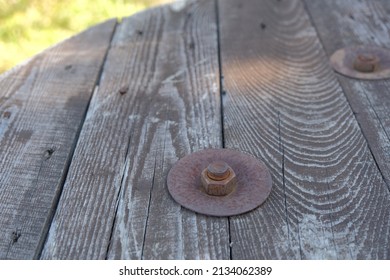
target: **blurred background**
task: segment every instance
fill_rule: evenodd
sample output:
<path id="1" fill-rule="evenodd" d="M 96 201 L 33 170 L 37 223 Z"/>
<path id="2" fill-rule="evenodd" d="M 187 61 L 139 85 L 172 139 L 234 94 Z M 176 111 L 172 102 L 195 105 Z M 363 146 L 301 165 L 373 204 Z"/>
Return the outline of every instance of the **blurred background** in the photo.
<path id="1" fill-rule="evenodd" d="M 17 64 L 38 53 L 50 46 L 71 36 L 93 25 L 110 18 L 120 18 L 128 16 L 147 8 L 157 5 L 173 2 L 173 0 L 0 0 L 0 74 Z"/>

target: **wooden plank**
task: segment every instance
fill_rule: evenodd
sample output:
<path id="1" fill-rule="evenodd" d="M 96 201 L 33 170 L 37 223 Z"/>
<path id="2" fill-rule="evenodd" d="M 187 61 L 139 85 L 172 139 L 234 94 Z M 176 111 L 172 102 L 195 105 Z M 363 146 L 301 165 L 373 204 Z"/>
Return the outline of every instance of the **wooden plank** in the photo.
<path id="1" fill-rule="evenodd" d="M 329 58 L 337 49 L 355 45 L 374 45 L 388 48 L 390 41 L 390 28 L 389 24 L 390 8 L 390 2 L 385 0 L 381 1 L 380 0 L 349 1 L 333 0 L 331 1 L 306 1 L 307 8 L 311 15 L 312 21 L 317 30 L 326 52 Z M 390 95 L 390 80 L 372 81 L 357 80 L 338 75 L 339 81 L 350 103 L 356 117 L 368 142 L 375 159 L 390 189 L 390 120 L 389 116 L 390 104 L 389 93 Z"/>
<path id="2" fill-rule="evenodd" d="M 390 199 L 389 192 L 352 111 L 332 70 L 315 31 L 301 1 L 241 1 L 227 0 L 219 2 L 219 11 L 223 83 L 226 94 L 224 98 L 224 137 L 226 147 L 239 149 L 255 155 L 267 163 L 274 180 L 272 193 L 264 205 L 252 212 L 229 219 L 232 244 L 232 258 L 237 259 L 385 259 L 390 257 Z"/>
<path id="3" fill-rule="evenodd" d="M 39 256 L 57 203 L 82 123 L 106 53 L 116 22 L 111 20 L 69 39 L 38 55 L 25 64 L 19 66 L 0 76 L 0 180 L 0 259 L 31 259 Z"/>
<path id="4" fill-rule="evenodd" d="M 217 45 L 216 14 L 213 2 L 204 0 L 182 2 L 145 12 L 126 19 L 118 26 L 106 63 L 100 87 L 92 101 L 57 212 L 52 225 L 42 258 L 79 259 L 189 259 L 229 258 L 228 219 L 209 218 L 183 209 L 168 194 L 166 186 L 166 176 L 172 165 L 180 158 L 191 152 L 208 147 L 221 147 L 221 126 Z"/>

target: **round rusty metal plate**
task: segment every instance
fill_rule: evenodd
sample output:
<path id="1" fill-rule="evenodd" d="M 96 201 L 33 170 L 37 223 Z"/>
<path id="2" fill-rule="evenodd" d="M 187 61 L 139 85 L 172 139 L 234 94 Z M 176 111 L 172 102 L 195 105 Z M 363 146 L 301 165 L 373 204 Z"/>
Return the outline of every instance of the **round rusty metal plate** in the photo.
<path id="1" fill-rule="evenodd" d="M 344 48 L 336 51 L 330 58 L 330 62 L 335 71 L 339 73 L 352 78 L 361 79 L 374 80 L 385 79 L 390 78 L 390 50 L 388 49 L 372 46 L 354 46 L 352 47 Z M 355 69 L 354 64 L 358 56 L 375 56 L 378 60 L 378 64 L 374 72 L 365 72 L 359 71 Z"/>
<path id="2" fill-rule="evenodd" d="M 227 149 L 206 149 L 186 156 L 181 159 L 173 166 L 168 175 L 167 180 L 168 189 L 174 200 L 186 208 L 199 213 L 212 216 L 231 216 L 241 214 L 252 210 L 261 205 L 270 194 L 272 186 L 272 179 L 270 173 L 264 163 L 252 156 L 238 151 Z M 201 181 L 201 173 L 210 163 L 217 161 L 225 161 L 234 171 L 237 178 L 237 187 L 233 192 L 225 196 L 218 196 L 208 195 L 203 188 Z"/>

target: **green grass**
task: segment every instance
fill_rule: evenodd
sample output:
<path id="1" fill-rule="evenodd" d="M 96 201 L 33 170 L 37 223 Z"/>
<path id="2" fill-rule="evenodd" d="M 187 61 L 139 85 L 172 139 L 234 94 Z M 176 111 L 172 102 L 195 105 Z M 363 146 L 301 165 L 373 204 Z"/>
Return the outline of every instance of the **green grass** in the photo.
<path id="1" fill-rule="evenodd" d="M 0 73 L 5 71 L 48 47 L 89 27 L 110 18 L 119 18 L 130 15 L 153 5 L 169 2 L 169 0 L 56 0 L 0 0 Z"/>

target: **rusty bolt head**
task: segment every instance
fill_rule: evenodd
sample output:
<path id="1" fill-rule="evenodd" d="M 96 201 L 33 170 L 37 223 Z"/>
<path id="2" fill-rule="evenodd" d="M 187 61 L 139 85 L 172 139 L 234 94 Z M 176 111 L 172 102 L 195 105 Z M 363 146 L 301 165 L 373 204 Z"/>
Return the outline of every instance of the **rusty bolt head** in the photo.
<path id="1" fill-rule="evenodd" d="M 353 63 L 354 70 L 365 73 L 370 73 L 374 72 L 378 69 L 379 61 L 378 57 L 372 54 L 358 54 Z"/>
<path id="2" fill-rule="evenodd" d="M 272 178 L 270 172 L 263 162 L 252 156 L 239 151 L 227 149 L 205 149 L 185 156 L 178 161 L 172 168 L 169 173 L 167 179 L 167 187 L 174 200 L 184 207 L 201 214 L 223 217 L 236 215 L 245 213 L 254 209 L 264 203 L 271 191 L 272 187 Z M 209 173 L 222 173 L 224 164 L 222 164 L 222 168 L 215 171 L 212 165 L 208 167 L 214 161 L 222 161 L 228 164 L 234 171 L 229 170 L 229 178 L 233 173 L 236 177 L 236 185 L 230 194 L 223 196 L 211 195 L 207 193 L 202 185 L 203 177 L 205 182 L 209 182 Z M 223 182 L 223 180 L 212 182 Z M 229 193 L 229 190 L 224 192 Z"/>
<path id="3" fill-rule="evenodd" d="M 229 194 L 235 190 L 237 183 L 236 175 L 232 168 L 224 161 L 216 161 L 208 165 L 208 167 L 203 170 L 201 174 L 201 179 L 203 187 L 207 194 L 215 196 L 224 196 Z"/>
<path id="4" fill-rule="evenodd" d="M 207 174 L 209 178 L 213 180 L 220 181 L 225 179 L 229 176 L 230 172 L 230 170 L 229 166 L 226 162 L 222 161 L 216 161 L 208 165 L 207 170 Z"/>
<path id="5" fill-rule="evenodd" d="M 352 46 L 340 49 L 333 53 L 330 59 L 330 63 L 334 70 L 339 73 L 348 77 L 359 79 L 371 80 L 390 79 L 390 49 L 373 46 Z"/>

